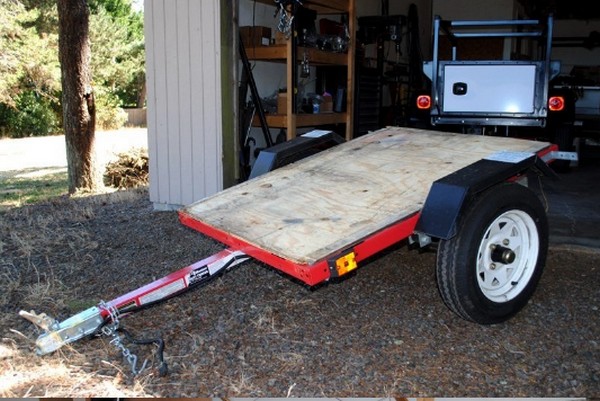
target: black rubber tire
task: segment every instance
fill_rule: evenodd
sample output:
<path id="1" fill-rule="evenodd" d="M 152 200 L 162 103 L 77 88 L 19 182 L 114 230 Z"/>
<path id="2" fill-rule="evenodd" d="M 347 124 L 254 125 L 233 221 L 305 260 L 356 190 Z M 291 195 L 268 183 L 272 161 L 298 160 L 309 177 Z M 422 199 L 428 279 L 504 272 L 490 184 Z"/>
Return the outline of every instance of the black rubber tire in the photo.
<path id="1" fill-rule="evenodd" d="M 465 208 L 457 224 L 457 235 L 448 240 L 441 240 L 438 247 L 436 273 L 439 291 L 446 305 L 454 312 L 464 319 L 481 324 L 493 324 L 502 322 L 510 318 L 525 306 L 534 292 L 543 270 L 545 263 L 548 246 L 548 224 L 544 207 L 535 193 L 522 185 L 505 183 L 493 187 L 480 194 Z M 486 297 L 478 284 L 477 271 L 477 262 L 479 247 L 488 228 L 495 220 L 505 212 L 514 210 L 521 211 L 527 214 L 535 224 L 539 240 L 539 250 L 533 272 L 528 282 L 515 298 L 505 302 L 494 302 Z"/>

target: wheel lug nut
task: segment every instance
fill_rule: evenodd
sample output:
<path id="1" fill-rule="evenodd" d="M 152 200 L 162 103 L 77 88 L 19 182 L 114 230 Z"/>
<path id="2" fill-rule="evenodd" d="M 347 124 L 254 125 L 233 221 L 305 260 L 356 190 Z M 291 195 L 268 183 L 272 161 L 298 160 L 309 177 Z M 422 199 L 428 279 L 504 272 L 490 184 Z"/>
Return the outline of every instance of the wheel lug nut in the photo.
<path id="1" fill-rule="evenodd" d="M 496 269 L 496 265 L 495 263 L 491 263 L 489 267 L 491 269 L 489 270 L 494 270 Z"/>
<path id="2" fill-rule="evenodd" d="M 506 246 L 508 246 L 510 243 L 509 239 L 504 239 L 503 241 L 503 245 Z"/>

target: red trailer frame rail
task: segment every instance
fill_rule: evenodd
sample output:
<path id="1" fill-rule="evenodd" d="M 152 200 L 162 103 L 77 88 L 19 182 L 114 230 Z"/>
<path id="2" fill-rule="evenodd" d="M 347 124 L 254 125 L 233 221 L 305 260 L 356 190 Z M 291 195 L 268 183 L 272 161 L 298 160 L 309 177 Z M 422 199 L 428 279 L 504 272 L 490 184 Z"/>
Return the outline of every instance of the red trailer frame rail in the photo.
<path id="1" fill-rule="evenodd" d="M 400 241 L 405 239 L 413 233 L 419 217 L 419 213 L 414 214 L 368 237 L 351 247 L 347 248 L 311 265 L 301 264 L 282 258 L 267 251 L 195 219 L 184 212 L 179 212 L 180 220 L 183 224 L 215 239 L 256 259 L 284 272 L 310 286 L 314 286 L 335 277 L 341 276 L 356 268 L 358 263 Z"/>

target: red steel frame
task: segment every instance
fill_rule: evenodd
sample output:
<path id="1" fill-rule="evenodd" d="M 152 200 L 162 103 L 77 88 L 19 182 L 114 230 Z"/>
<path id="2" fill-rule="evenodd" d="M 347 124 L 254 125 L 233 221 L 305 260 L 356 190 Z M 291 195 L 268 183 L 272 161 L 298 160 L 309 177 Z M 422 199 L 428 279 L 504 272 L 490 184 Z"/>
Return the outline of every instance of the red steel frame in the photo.
<path id="1" fill-rule="evenodd" d="M 543 149 L 536 153 L 539 158 L 543 158 L 546 155 L 552 152 L 558 151 L 559 149 L 558 145 L 554 144 L 552 144 L 550 145 L 544 149 Z M 551 159 L 553 160 L 549 160 L 545 163 L 549 163 L 555 159 Z"/>
<path id="2" fill-rule="evenodd" d="M 328 257 L 313 264 L 299 264 L 271 253 L 250 243 L 198 220 L 183 211 L 179 211 L 179 216 L 181 223 L 227 245 L 233 249 L 238 250 L 287 274 L 311 286 L 324 282 L 331 278 L 330 259 L 341 255 L 345 251 L 354 251 L 356 262 L 360 262 L 397 243 L 409 237 L 414 231 L 420 216 L 419 211 L 371 235 L 347 249 L 339 250 L 340 253 L 334 253 Z M 553 151 L 559 150 L 556 145 L 551 145 L 537 153 L 537 157 L 542 157 Z"/>
<path id="3" fill-rule="evenodd" d="M 234 254 L 235 250 L 229 249 L 225 249 L 202 260 L 180 269 L 150 283 L 138 288 L 107 302 L 107 306 L 112 307 L 118 310 L 119 314 L 126 314 L 129 309 L 135 309 L 166 298 L 186 290 L 190 285 L 190 274 L 194 271 L 218 262 Z M 109 317 L 109 310 L 105 308 L 101 308 L 101 316 L 105 319 Z"/>
<path id="4" fill-rule="evenodd" d="M 308 285 L 313 286 L 328 280 L 331 276 L 329 265 L 329 257 L 310 265 L 296 263 L 273 254 L 267 251 L 195 219 L 184 212 L 179 212 L 180 221 L 185 225 L 211 237 L 227 245 L 292 276 Z M 406 238 L 413 233 L 420 214 L 416 213 L 394 224 L 375 233 L 353 246 L 356 262 L 362 261 L 369 257 Z M 330 256 L 335 257 L 336 253 Z"/>
<path id="5" fill-rule="evenodd" d="M 332 278 L 329 263 L 330 258 L 326 258 L 310 265 L 306 264 L 298 264 L 273 254 L 205 224 L 180 211 L 179 218 L 183 224 L 222 242 L 230 247 L 161 278 L 107 302 L 105 307 L 101 308 L 100 313 L 103 319 L 109 319 L 112 307 L 121 315 L 127 314 L 129 310 L 135 310 L 139 308 L 181 293 L 191 286 L 190 275 L 194 272 L 211 265 L 219 263 L 233 255 L 247 255 L 265 263 L 311 286 L 319 284 Z M 405 239 L 413 233 L 421 213 L 414 214 L 390 226 L 379 231 L 359 242 L 346 251 L 354 251 L 356 262 L 360 262 Z M 331 254 L 333 258 L 342 254 Z M 244 258 L 240 256 L 240 261 L 234 264 L 240 263 Z"/>
<path id="6" fill-rule="evenodd" d="M 194 272 L 211 265 L 220 263 L 233 255 L 247 255 L 265 263 L 301 281 L 310 286 L 314 286 L 330 279 L 332 275 L 329 266 L 329 257 L 310 265 L 306 264 L 298 264 L 273 254 L 205 224 L 180 211 L 179 218 L 183 224 L 222 242 L 230 247 L 199 261 L 107 302 L 100 312 L 103 319 L 110 319 L 110 309 L 114 308 L 121 315 L 127 314 L 129 310 L 134 310 L 178 294 L 184 291 L 191 286 L 190 277 Z M 355 262 L 360 262 L 400 241 L 405 239 L 412 234 L 419 218 L 420 214 L 416 213 L 398 222 L 377 232 L 354 245 L 351 250 L 355 253 Z M 240 256 L 240 261 L 234 264 L 240 263 L 244 258 Z"/>
<path id="7" fill-rule="evenodd" d="M 179 215 L 181 223 L 189 227 L 215 239 L 230 247 L 146 285 L 121 296 L 107 303 L 108 306 L 116 308 L 121 313 L 126 313 L 129 308 L 134 309 L 175 294 L 183 291 L 190 286 L 190 274 L 204 267 L 221 261 L 236 253 L 242 253 L 267 264 L 293 277 L 310 286 L 316 285 L 329 280 L 332 276 L 330 265 L 331 260 L 350 252 L 354 252 L 356 262 L 360 262 L 407 238 L 414 233 L 415 228 L 421 213 L 417 212 L 373 234 L 345 249 L 340 250 L 313 264 L 300 264 L 281 257 L 221 230 L 217 229 L 198 220 L 180 210 Z M 537 153 L 539 158 L 559 149 L 556 145 L 552 145 Z M 108 310 L 102 309 L 103 318 L 109 317 Z"/>

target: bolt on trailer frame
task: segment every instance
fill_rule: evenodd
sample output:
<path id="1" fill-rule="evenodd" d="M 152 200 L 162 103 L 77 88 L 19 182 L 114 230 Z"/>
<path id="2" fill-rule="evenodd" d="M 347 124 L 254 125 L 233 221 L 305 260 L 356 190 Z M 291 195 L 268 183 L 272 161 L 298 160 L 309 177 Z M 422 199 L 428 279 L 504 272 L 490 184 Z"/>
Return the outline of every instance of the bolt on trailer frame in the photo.
<path id="1" fill-rule="evenodd" d="M 437 15 L 434 19 L 432 60 L 424 63 L 423 70 L 431 82 L 431 103 L 430 116 L 432 125 L 453 124 L 483 126 L 518 126 L 545 127 L 548 114 L 547 106 L 550 80 L 560 73 L 560 61 L 551 60 L 553 18 L 551 14 L 546 21 L 536 19 L 520 20 L 444 20 Z M 472 60 L 458 54 L 459 43 L 474 39 L 506 39 L 510 41 L 510 51 L 521 52 L 523 40 L 528 39 L 535 49 L 528 49 L 532 55 L 531 59 L 512 59 L 506 55 L 500 60 Z M 450 59 L 442 59 L 440 41 L 445 38 L 450 42 L 451 50 Z"/>
<path id="2" fill-rule="evenodd" d="M 403 240 L 422 246 L 439 240 L 438 279 L 442 297 L 450 309 L 466 319 L 485 324 L 506 320 L 523 307 L 535 288 L 545 261 L 548 234 L 544 207 L 532 191 L 520 184 L 529 172 L 553 174 L 546 164 L 556 158 L 556 146 L 548 143 L 501 137 L 472 136 L 404 128 L 389 127 L 342 144 L 242 183 L 181 209 L 179 215 L 182 223 L 220 241 L 229 248 L 108 302 L 102 302 L 61 322 L 42 314 L 22 311 L 21 315 L 44 330 L 35 343 L 37 354 L 46 354 L 82 338 L 101 333 L 114 337 L 117 346 L 133 360 L 116 335 L 120 318 L 175 296 L 207 282 L 251 257 L 312 286 L 343 276 L 357 269 L 360 262 Z M 475 299 L 467 299 L 468 307 L 460 301 L 475 289 Z M 456 280 L 466 272 L 467 280 Z M 129 362 L 136 373 L 135 360 Z"/>

